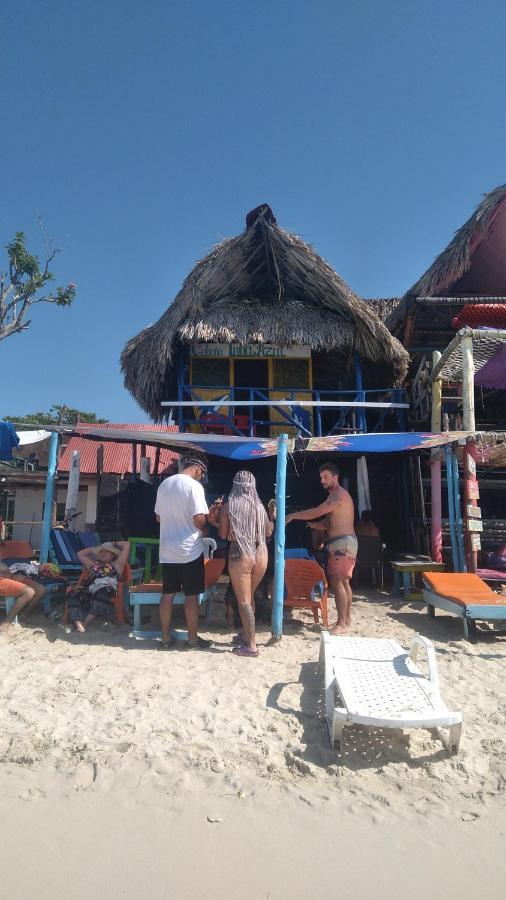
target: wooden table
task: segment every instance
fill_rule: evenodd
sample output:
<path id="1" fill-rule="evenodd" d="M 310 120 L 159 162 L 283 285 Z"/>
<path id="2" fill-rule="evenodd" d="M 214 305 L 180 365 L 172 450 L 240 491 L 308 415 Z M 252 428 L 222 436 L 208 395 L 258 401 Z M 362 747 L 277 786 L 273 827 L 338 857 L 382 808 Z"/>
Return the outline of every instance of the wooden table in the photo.
<path id="1" fill-rule="evenodd" d="M 400 595 L 403 591 L 405 599 L 416 600 L 422 600 L 423 596 L 421 592 L 415 591 L 411 592 L 411 578 L 415 573 L 428 572 L 440 572 L 445 571 L 445 564 L 414 557 L 412 560 L 391 561 L 391 565 L 394 573 L 394 591 Z M 401 589 L 401 575 L 403 584 Z"/>

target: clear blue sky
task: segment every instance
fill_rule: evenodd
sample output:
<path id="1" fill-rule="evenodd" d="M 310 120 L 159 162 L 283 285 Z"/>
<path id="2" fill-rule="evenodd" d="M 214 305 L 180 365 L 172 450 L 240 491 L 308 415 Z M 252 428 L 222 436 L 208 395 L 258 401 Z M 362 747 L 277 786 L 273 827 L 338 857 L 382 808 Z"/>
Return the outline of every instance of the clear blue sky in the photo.
<path id="1" fill-rule="evenodd" d="M 59 283 L 76 281 L 79 295 L 70 311 L 36 306 L 29 331 L 0 342 L 0 415 L 26 413 L 60 402 L 96 412 L 115 421 L 147 421 L 122 384 L 118 358 L 126 340 L 160 316 L 194 264 L 218 240 L 242 231 L 245 213 L 260 202 L 270 202 L 281 225 L 302 235 L 340 272 L 354 290 L 365 297 L 400 295 L 417 279 L 475 207 L 482 193 L 505 181 L 506 8 L 504 1 L 438 0 L 142 0 L 19 0 L 3 6 L 0 81 L 2 91 L 1 186 L 1 246 L 18 230 L 25 230 L 32 245 L 42 250 L 36 219 L 40 213 L 51 236 L 66 235 L 55 269 Z"/>

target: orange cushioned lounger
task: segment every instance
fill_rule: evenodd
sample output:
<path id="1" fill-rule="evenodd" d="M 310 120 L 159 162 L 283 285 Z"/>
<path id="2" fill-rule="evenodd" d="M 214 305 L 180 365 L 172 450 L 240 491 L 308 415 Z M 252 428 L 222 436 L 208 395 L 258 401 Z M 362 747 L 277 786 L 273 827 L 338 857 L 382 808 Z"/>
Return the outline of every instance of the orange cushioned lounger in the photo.
<path id="1" fill-rule="evenodd" d="M 435 616 L 435 608 L 439 608 L 452 613 L 462 618 L 464 627 L 465 636 L 469 637 L 469 630 L 475 631 L 475 621 L 480 620 L 489 621 L 506 620 L 506 597 L 497 594 L 477 575 L 473 573 L 441 573 L 423 572 L 424 589 L 423 596 L 429 615 Z"/>

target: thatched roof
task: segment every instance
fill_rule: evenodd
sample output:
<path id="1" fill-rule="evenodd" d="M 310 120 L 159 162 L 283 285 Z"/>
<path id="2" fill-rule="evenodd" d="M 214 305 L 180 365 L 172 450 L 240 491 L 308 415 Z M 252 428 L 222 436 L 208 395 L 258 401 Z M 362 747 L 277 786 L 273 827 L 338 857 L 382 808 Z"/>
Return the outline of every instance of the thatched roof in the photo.
<path id="1" fill-rule="evenodd" d="M 462 227 L 457 230 L 452 240 L 443 252 L 437 256 L 433 263 L 417 282 L 407 291 L 399 305 L 385 321 L 391 331 L 395 332 L 413 307 L 415 298 L 420 297 L 449 296 L 456 293 L 467 294 L 467 290 L 455 288 L 456 283 L 469 271 L 475 254 L 483 241 L 489 234 L 506 198 L 506 185 L 502 185 L 487 193 L 475 211 Z M 468 293 L 486 293 L 479 290 Z M 493 291 L 492 293 L 502 293 L 502 291 Z"/>
<path id="2" fill-rule="evenodd" d="M 374 311 L 381 321 L 385 322 L 389 317 L 397 308 L 401 302 L 401 298 L 397 297 L 391 297 L 387 298 L 366 298 L 364 302 L 371 306 Z"/>
<path id="3" fill-rule="evenodd" d="M 402 346 L 392 337 L 371 308 L 354 294 L 339 275 L 299 237 L 288 233 L 278 226 L 269 206 L 264 204 L 247 215 L 245 230 L 237 237 L 225 240 L 213 249 L 189 274 L 176 297 L 158 321 L 130 340 L 123 351 L 121 362 L 127 388 L 143 408 L 157 421 L 162 417 L 161 402 L 175 396 L 177 345 L 199 341 L 251 343 L 275 343 L 281 345 L 305 344 L 316 350 L 357 351 L 361 358 L 379 367 L 387 384 L 398 383 L 405 377 L 408 358 Z"/>

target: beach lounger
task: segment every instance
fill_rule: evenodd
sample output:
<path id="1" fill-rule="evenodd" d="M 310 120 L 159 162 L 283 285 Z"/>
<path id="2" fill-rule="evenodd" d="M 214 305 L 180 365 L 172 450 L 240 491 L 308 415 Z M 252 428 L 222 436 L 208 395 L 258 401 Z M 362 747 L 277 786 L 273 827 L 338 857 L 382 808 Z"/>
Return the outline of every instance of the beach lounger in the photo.
<path id="1" fill-rule="evenodd" d="M 448 710 L 440 695 L 435 651 L 431 642 L 418 635 L 412 639 L 409 655 L 394 639 L 371 639 L 332 635 L 323 631 L 320 642 L 320 668 L 323 673 L 326 716 L 331 743 L 339 751 L 344 727 L 354 724 L 401 729 L 414 728 L 435 729 L 450 753 L 458 751 L 461 733 L 462 713 Z M 428 659 L 429 677 L 425 677 L 417 666 L 417 654 L 420 649 L 425 650 Z M 440 728 L 449 729 L 449 738 L 439 732 Z"/>
<path id="2" fill-rule="evenodd" d="M 424 590 L 423 599 L 426 604 L 428 614 L 434 618 L 436 608 L 446 611 L 461 618 L 466 639 L 476 633 L 476 621 L 483 621 L 496 622 L 502 621 L 506 623 L 506 598 L 494 592 L 476 573 L 433 573 L 423 573 Z"/>

